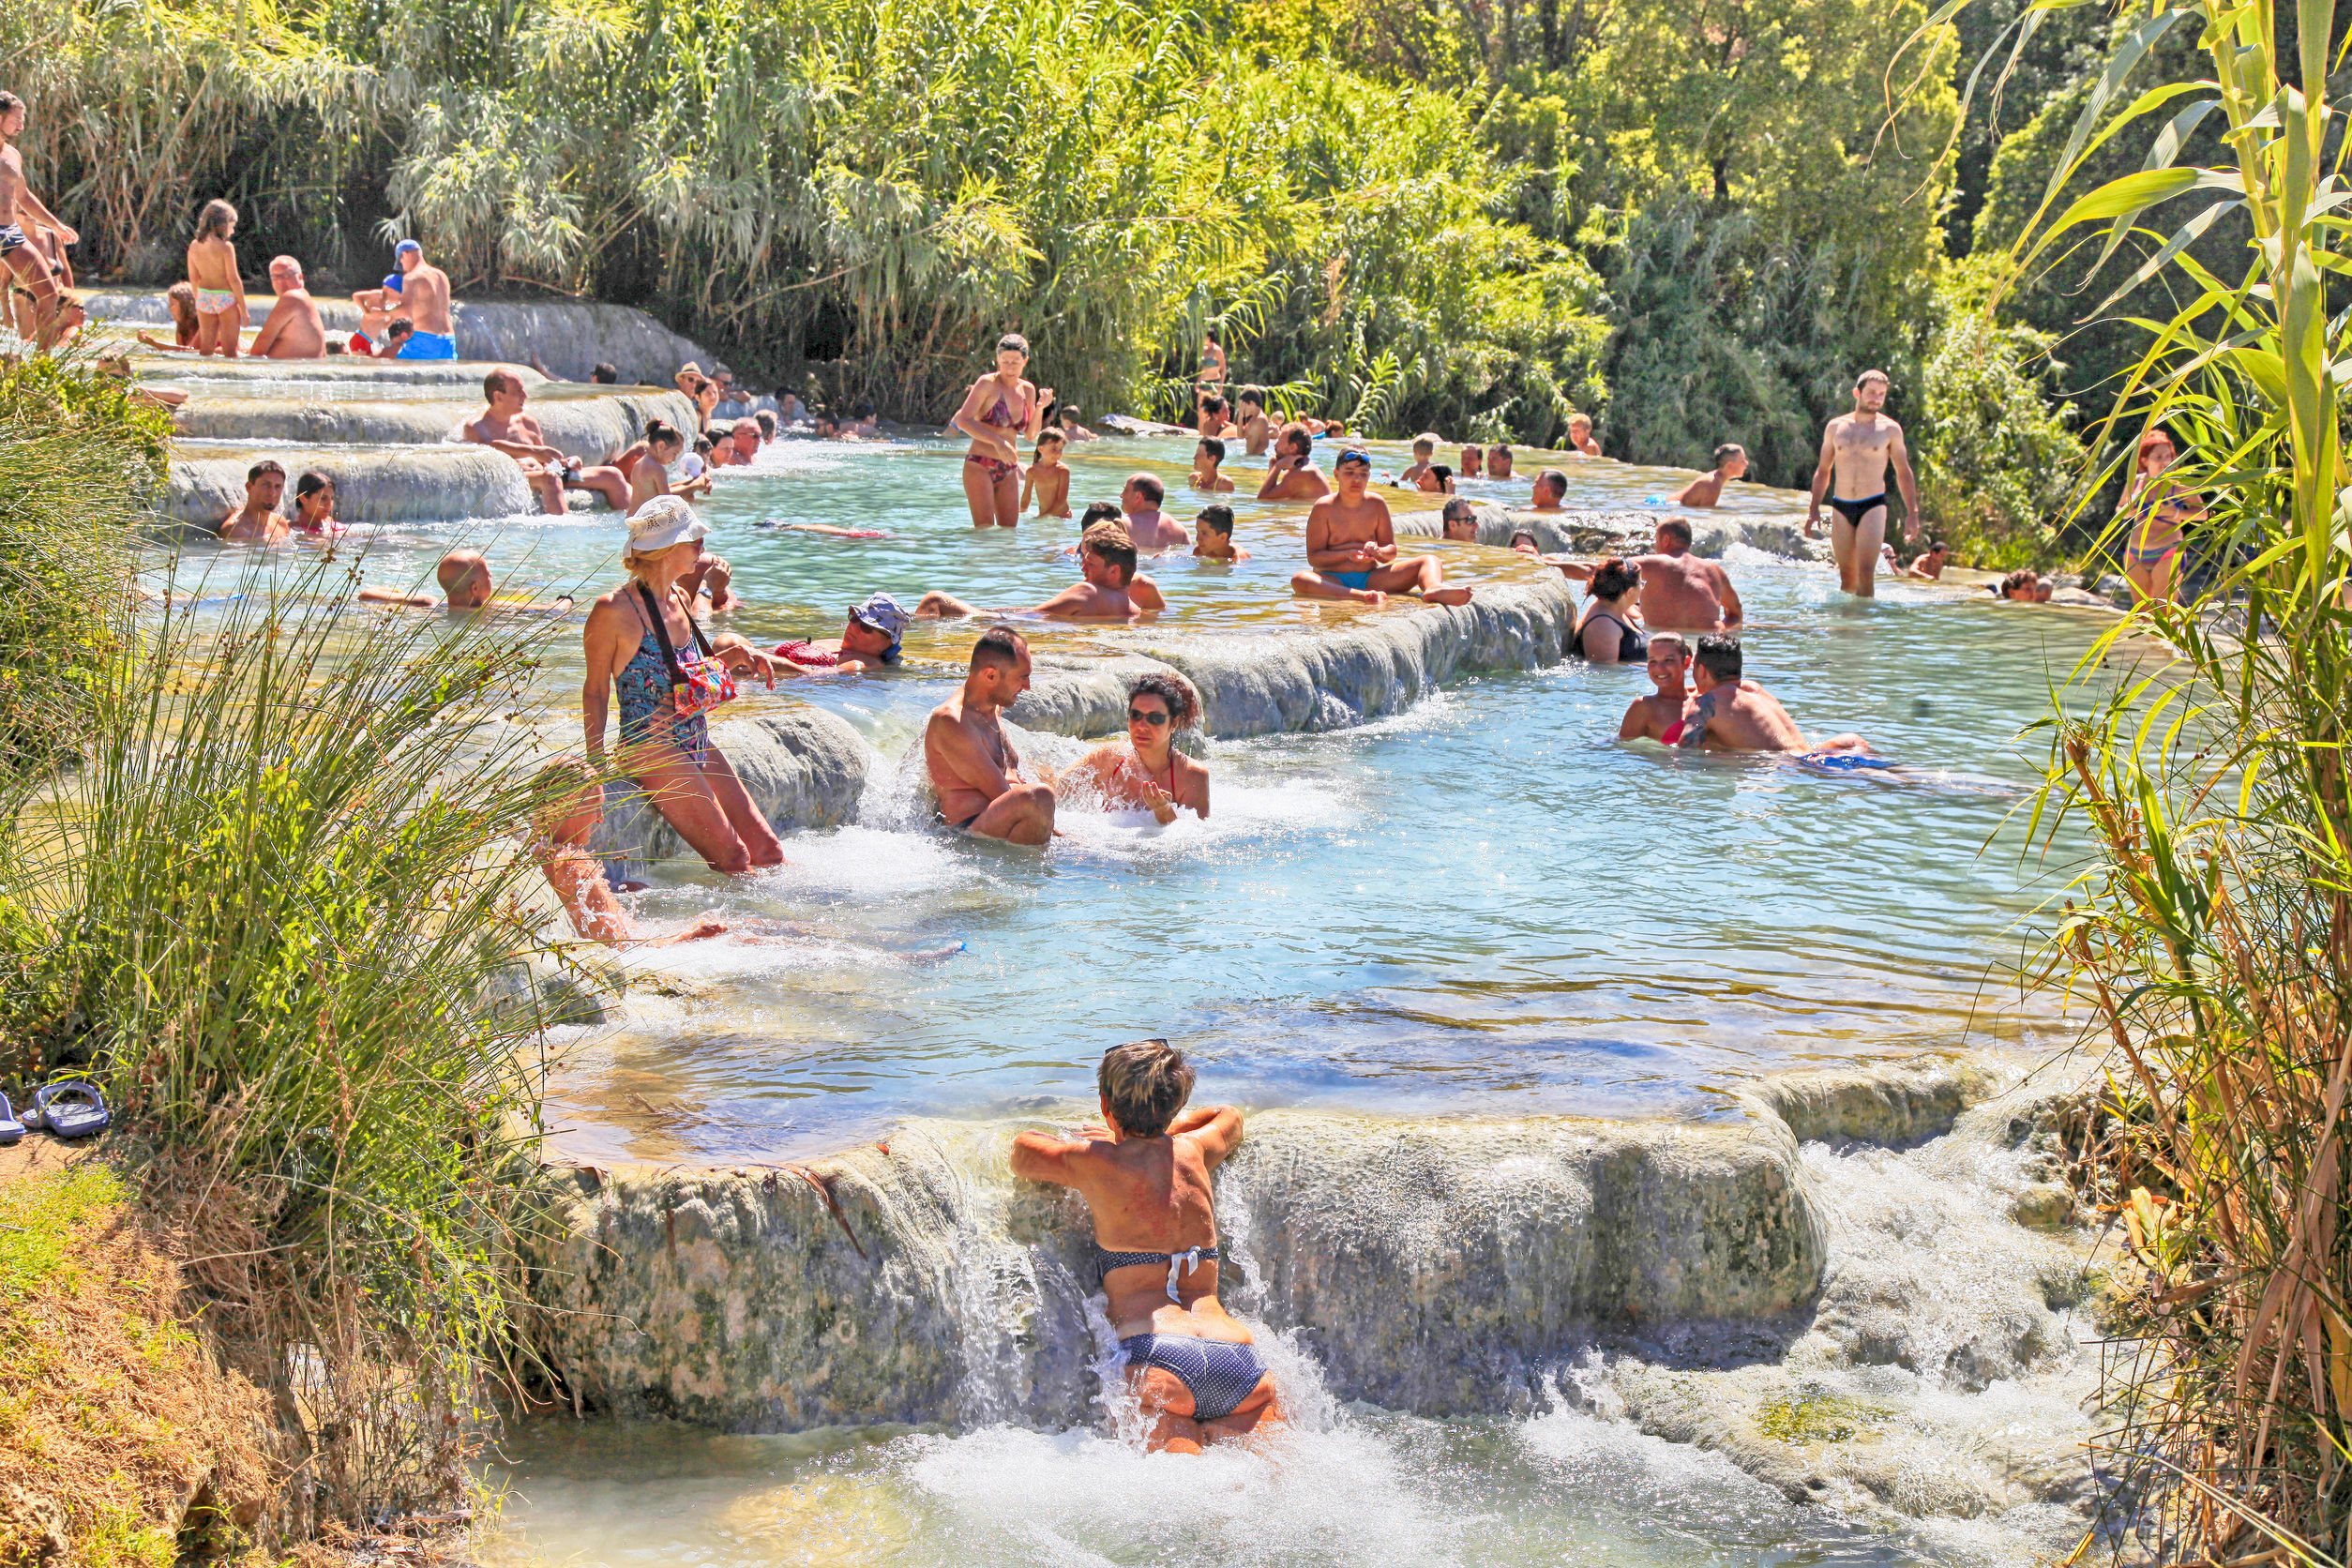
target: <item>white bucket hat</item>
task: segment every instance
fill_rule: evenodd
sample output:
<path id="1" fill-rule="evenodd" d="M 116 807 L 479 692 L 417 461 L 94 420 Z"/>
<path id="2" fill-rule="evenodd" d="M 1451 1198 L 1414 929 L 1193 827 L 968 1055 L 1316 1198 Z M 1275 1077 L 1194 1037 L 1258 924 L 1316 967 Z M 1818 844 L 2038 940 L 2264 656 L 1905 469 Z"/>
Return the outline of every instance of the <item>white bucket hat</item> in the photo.
<path id="1" fill-rule="evenodd" d="M 710 526 L 682 499 L 672 494 L 651 497 L 626 520 L 628 554 L 652 555 L 682 542 L 698 541 L 707 536 Z"/>

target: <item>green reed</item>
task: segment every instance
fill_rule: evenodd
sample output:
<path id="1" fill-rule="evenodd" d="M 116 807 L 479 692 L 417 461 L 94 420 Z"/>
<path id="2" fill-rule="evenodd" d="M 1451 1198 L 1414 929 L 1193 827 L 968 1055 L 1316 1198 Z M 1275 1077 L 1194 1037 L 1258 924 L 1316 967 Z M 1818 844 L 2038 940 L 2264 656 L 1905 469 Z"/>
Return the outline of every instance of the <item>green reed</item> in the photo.
<path id="1" fill-rule="evenodd" d="M 2085 1003 L 2110 1070 L 2092 1177 L 2121 1225 L 2111 1322 L 2128 1347 L 2105 1393 L 2119 1424 L 2097 1446 L 2114 1482 L 2112 1525 L 2152 1561 L 2333 1563 L 2351 1558 L 2352 1226 L 2344 1224 L 2352 1160 L 2343 1122 L 2352 1076 L 2352 820 L 2343 748 L 2352 697 L 2352 624 L 2345 606 L 2346 469 L 2333 367 L 2347 324 L 2330 316 L 2329 275 L 2352 273 L 2344 247 L 2343 123 L 2327 100 L 2327 70 L 2341 58 L 2327 4 L 2205 3 L 2125 17 L 2115 55 L 2050 183 L 2041 218 L 2012 256 L 2014 278 L 2072 249 L 2134 247 L 2145 259 L 2118 298 L 2163 295 L 2167 312 L 2144 322 L 2153 339 L 2095 436 L 2114 474 L 2148 423 L 2166 422 L 2191 455 L 2179 477 L 2209 497 L 2211 517 L 2190 527 L 2187 603 L 2143 608 L 2099 642 L 2062 692 L 2078 709 L 2047 721 L 2052 755 L 2036 822 L 2087 828 L 2092 853 L 2051 929 L 2050 979 Z M 2104 139 L 2159 118 L 2144 169 L 2059 204 L 2085 160 Z M 2133 70 L 2172 26 L 2198 29 L 2209 76 L 2124 94 Z M 2194 258 L 2189 244 L 2224 219 L 2250 231 L 2242 273 L 2218 278 Z M 2212 168 L 2177 166 L 2191 129 L 2217 115 L 2228 161 Z"/>
<path id="2" fill-rule="evenodd" d="M 134 1176 L 187 1237 L 186 1274 L 235 1362 L 276 1395 L 280 1423 L 299 1459 L 287 1528 L 434 1503 L 462 1479 L 456 1461 L 490 1380 L 505 1364 L 519 1290 L 512 1239 L 529 1218 L 536 1008 L 489 1005 L 538 944 L 518 894 L 532 867 L 511 852 L 535 804 L 533 679 L 550 623 L 354 607 L 345 565 L 309 560 L 263 565 L 118 626 L 120 650 L 91 688 L 87 742 L 78 768 L 14 784 L 0 818 L 0 1068 L 22 1081 L 79 1069 L 108 1086 L 141 1157 Z"/>

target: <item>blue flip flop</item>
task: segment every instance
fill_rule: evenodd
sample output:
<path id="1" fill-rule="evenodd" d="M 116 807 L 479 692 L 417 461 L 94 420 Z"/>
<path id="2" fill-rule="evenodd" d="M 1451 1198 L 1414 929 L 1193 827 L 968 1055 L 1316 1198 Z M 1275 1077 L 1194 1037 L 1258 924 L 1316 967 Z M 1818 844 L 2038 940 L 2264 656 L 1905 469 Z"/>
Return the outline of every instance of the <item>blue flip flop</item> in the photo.
<path id="1" fill-rule="evenodd" d="M 95 1086 L 84 1080 L 68 1080 L 36 1090 L 33 1102 L 52 1133 L 62 1139 L 72 1139 L 95 1135 L 110 1125 L 111 1116 L 101 1094 Z"/>
<path id="2" fill-rule="evenodd" d="M 0 1093 L 0 1147 L 11 1146 L 23 1138 L 27 1129 L 24 1123 L 19 1120 L 6 1093 Z"/>

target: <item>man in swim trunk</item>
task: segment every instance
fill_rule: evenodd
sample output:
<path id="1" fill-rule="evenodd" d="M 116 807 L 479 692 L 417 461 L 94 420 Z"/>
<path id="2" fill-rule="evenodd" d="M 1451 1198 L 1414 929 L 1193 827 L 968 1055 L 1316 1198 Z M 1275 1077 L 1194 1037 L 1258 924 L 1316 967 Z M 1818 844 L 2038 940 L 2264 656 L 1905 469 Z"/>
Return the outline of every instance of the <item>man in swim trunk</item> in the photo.
<path id="1" fill-rule="evenodd" d="M 62 246 L 78 243 L 79 233 L 59 221 L 31 191 L 17 140 L 23 133 L 29 113 L 23 101 L 11 93 L 0 92 L 0 262 L 31 299 L 36 353 L 48 353 L 60 335 L 63 295 L 51 257 L 25 233 L 27 227 L 54 234 Z"/>
<path id="2" fill-rule="evenodd" d="M 1217 1297 L 1220 1261 L 1211 1174 L 1243 1139 L 1243 1117 L 1227 1107 L 1184 1108 L 1196 1078 L 1191 1064 L 1163 1038 L 1121 1045 L 1105 1054 L 1097 1073 L 1103 1123 L 1086 1126 L 1075 1140 L 1027 1131 L 1014 1138 L 1009 1163 L 1015 1177 L 1075 1188 L 1086 1200 L 1092 1214 L 1092 1259 L 1123 1354 L 1127 1379 L 1152 1425 L 1145 1440 L 1150 1451 L 1197 1455 L 1209 1443 L 1244 1439 L 1288 1425 L 1275 1383 L 1256 1352 L 1251 1330 L 1227 1314 Z"/>
<path id="3" fill-rule="evenodd" d="M 1854 412 L 1832 418 L 1826 428 L 1804 527 L 1806 537 L 1816 537 L 1823 500 L 1838 514 L 1832 523 L 1832 541 L 1844 590 L 1861 596 L 1873 596 L 1880 546 L 1885 540 L 1887 520 L 1886 470 L 1892 463 L 1906 506 L 1905 539 L 1915 540 L 1921 524 L 1917 488 L 1900 426 L 1882 414 L 1890 381 L 1883 371 L 1870 369 L 1862 373 L 1853 391 Z"/>
<path id="4" fill-rule="evenodd" d="M 1743 621 L 1743 607 L 1723 565 L 1690 554 L 1694 533 L 1688 520 L 1670 517 L 1660 521 L 1655 528 L 1654 552 L 1633 558 L 1641 575 L 1643 620 L 1649 627 L 1697 632 L 1735 630 Z M 1595 564 L 1554 560 L 1553 564 L 1571 580 L 1589 581 Z"/>
<path id="5" fill-rule="evenodd" d="M 461 429 L 465 441 L 488 445 L 518 460 L 547 515 L 559 516 L 565 513 L 565 490 L 586 490 L 600 494 L 616 511 L 629 512 L 629 483 L 617 467 L 589 464 L 547 445 L 537 421 L 523 412 L 527 394 L 518 372 L 501 366 L 486 374 L 483 384 L 487 405 L 483 413 Z"/>
<path id="6" fill-rule="evenodd" d="M 1372 461 L 1367 451 L 1352 447 L 1341 452 L 1334 469 L 1338 491 L 1317 502 L 1309 514 L 1305 542 L 1310 570 L 1293 575 L 1293 595 L 1304 597 L 1354 600 L 1379 607 L 1390 593 L 1415 592 L 1427 603 L 1454 606 L 1469 603 L 1472 594 L 1469 587 L 1444 588 L 1442 567 L 1435 554 L 1398 559 L 1390 514 L 1384 500 L 1369 492 Z"/>
<path id="7" fill-rule="evenodd" d="M 446 273 L 426 263 L 419 241 L 404 238 L 396 248 L 396 267 L 402 275 L 401 294 L 403 312 L 415 329 L 394 356 L 403 360 L 457 360 L 450 287 Z"/>
<path id="8" fill-rule="evenodd" d="M 275 359 L 310 359 L 325 357 L 326 334 L 318 307 L 307 288 L 300 262 L 291 256 L 279 255 L 271 262 L 268 272 L 277 300 L 247 352 L 251 355 Z"/>
<path id="9" fill-rule="evenodd" d="M 1681 748 L 1741 752 L 1774 752 L 1811 758 L 1871 755 L 1871 747 L 1857 734 L 1847 733 L 1810 743 L 1784 707 L 1756 683 L 1741 679 L 1742 653 L 1738 636 L 1710 635 L 1699 638 L 1693 671 L 1696 697 L 1674 743 Z"/>
<path id="10" fill-rule="evenodd" d="M 958 692 L 931 712 L 925 734 L 925 759 L 942 820 L 957 830 L 1028 847 L 1043 846 L 1053 835 L 1055 798 L 1050 783 L 1031 784 L 1022 777 L 1018 755 L 1001 722 L 1001 714 L 1028 687 L 1032 664 L 1026 641 L 1009 626 L 996 626 L 982 635 L 972 651 L 967 677 Z"/>

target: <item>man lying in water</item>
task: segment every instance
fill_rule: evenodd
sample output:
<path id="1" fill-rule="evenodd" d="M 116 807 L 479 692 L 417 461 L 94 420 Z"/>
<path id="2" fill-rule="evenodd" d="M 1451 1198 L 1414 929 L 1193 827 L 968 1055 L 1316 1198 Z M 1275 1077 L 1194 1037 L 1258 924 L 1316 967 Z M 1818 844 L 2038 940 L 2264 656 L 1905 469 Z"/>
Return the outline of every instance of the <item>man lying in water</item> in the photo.
<path id="1" fill-rule="evenodd" d="M 1097 1068 L 1103 1124 L 1087 1126 L 1078 1141 L 1038 1133 L 1020 1133 L 1012 1143 L 1011 1170 L 1016 1177 L 1076 1188 L 1087 1201 L 1093 1219 L 1093 1257 L 1109 1317 L 1126 1357 L 1127 1378 L 1151 1425 L 1145 1442 L 1152 1451 L 1196 1455 L 1211 1442 L 1246 1438 L 1287 1425 L 1287 1414 L 1247 1328 L 1226 1313 L 1216 1296 L 1220 1264 L 1210 1174 L 1243 1139 L 1243 1116 L 1229 1107 L 1184 1108 L 1195 1082 L 1194 1068 L 1166 1039 L 1151 1039 L 1112 1048 Z"/>
<path id="2" fill-rule="evenodd" d="M 494 602 L 495 585 L 486 559 L 478 550 L 460 550 L 445 553 L 436 566 L 436 580 L 445 597 L 439 602 L 430 596 L 376 587 L 362 588 L 355 596 L 356 601 L 428 610 L 445 607 L 457 613 L 490 608 L 546 614 L 568 613 L 575 602 L 571 595 L 560 595 L 547 603 L 510 599 Z"/>
<path id="3" fill-rule="evenodd" d="M 917 606 L 914 615 L 926 618 L 967 618 L 987 614 L 1033 614 L 1055 619 L 1131 621 L 1160 607 L 1155 587 L 1147 595 L 1136 594 L 1137 548 L 1124 529 L 1114 523 L 1099 523 L 1088 529 L 1082 537 L 1080 559 L 1082 580 L 1042 604 L 1024 610 L 986 611 L 940 590 L 927 593 Z"/>
<path id="4" fill-rule="evenodd" d="M 892 595 L 877 591 L 861 605 L 850 609 L 841 637 L 836 641 L 796 640 L 777 643 L 771 651 L 799 672 L 864 673 L 897 664 L 900 657 L 900 640 L 912 616 Z"/>
<path id="5" fill-rule="evenodd" d="M 1710 634 L 1698 640 L 1694 671 L 1696 699 L 1673 743 L 1684 749 L 1779 753 L 1815 758 L 1871 755 L 1871 748 L 1858 734 L 1847 733 L 1810 743 L 1782 704 L 1755 682 L 1741 680 L 1742 652 L 1738 636 Z"/>

